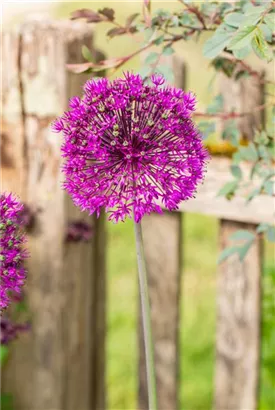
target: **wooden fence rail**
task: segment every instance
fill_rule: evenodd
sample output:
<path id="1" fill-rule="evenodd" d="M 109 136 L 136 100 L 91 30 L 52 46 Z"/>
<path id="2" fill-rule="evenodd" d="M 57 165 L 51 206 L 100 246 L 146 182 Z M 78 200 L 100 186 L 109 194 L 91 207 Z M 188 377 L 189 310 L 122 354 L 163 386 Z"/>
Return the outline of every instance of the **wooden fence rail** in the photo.
<path id="1" fill-rule="evenodd" d="M 5 33 L 3 37 L 3 114 L 2 177 L 4 190 L 16 192 L 27 203 L 37 211 L 35 228 L 29 235 L 30 260 L 28 268 L 27 299 L 32 317 L 32 328 L 30 333 L 19 340 L 4 371 L 2 387 L 14 394 L 16 410 L 101 410 L 106 408 L 104 375 L 105 363 L 105 260 L 106 240 L 104 218 L 97 220 L 79 213 L 61 188 L 60 159 L 60 137 L 50 131 L 51 121 L 66 109 L 68 98 L 79 93 L 86 76 L 69 74 L 64 65 L 69 62 L 81 62 L 81 44 L 93 47 L 91 27 L 75 22 L 58 23 L 47 21 L 26 23 L 16 34 Z M 220 221 L 219 248 L 227 246 L 229 236 L 238 229 L 248 229 L 255 234 L 257 222 L 273 222 L 274 201 L 264 194 L 246 205 L 241 192 L 230 202 L 216 196 L 218 189 L 230 179 L 230 161 L 225 158 L 213 158 L 203 185 L 194 199 L 181 205 L 179 212 L 146 216 L 143 221 L 144 237 L 148 269 L 155 350 L 159 410 L 180 410 L 178 401 L 179 315 L 182 240 L 181 225 L 184 212 L 195 212 L 216 216 Z M 256 410 L 260 359 L 260 322 L 262 257 L 262 241 L 257 238 L 243 263 L 233 256 L 218 267 L 217 340 L 216 345 L 215 410 Z M 262 98 L 261 85 L 253 80 L 243 79 L 237 85 L 224 87 L 224 79 L 221 90 L 228 105 L 233 104 L 230 94 L 234 89 L 234 99 L 240 111 L 247 111 L 246 102 L 257 104 Z M 64 239 L 67 222 L 80 218 L 92 225 L 94 233 L 91 242 L 67 243 Z M 144 356 L 141 328 L 139 325 L 139 410 L 147 410 Z M 184 87 L 184 63 L 176 58 L 173 62 L 177 86 Z M 263 120 L 258 116 L 241 120 L 239 126 L 243 132 L 249 134 L 251 127 Z M 248 172 L 248 166 L 244 166 L 243 173 Z"/>

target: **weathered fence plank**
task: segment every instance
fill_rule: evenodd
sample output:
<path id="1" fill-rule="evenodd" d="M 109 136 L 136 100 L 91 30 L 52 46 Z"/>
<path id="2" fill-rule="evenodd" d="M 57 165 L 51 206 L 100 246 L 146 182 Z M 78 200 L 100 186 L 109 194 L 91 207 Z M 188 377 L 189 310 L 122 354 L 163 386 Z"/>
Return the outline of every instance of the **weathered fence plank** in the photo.
<path id="1" fill-rule="evenodd" d="M 244 261 L 240 262 L 236 254 L 220 265 L 218 283 L 218 310 L 216 356 L 215 399 L 215 410 L 257 410 L 257 401 L 260 361 L 260 337 L 261 305 L 260 301 L 261 289 L 262 254 L 262 239 L 258 237 L 253 244 Z M 222 220 L 220 228 L 220 246 L 222 250 L 229 245 L 229 238 L 237 229 L 246 229 L 255 234 L 256 226 L 237 222 Z"/>
<path id="2" fill-rule="evenodd" d="M 237 124 L 243 139 L 251 140 L 254 134 L 254 129 L 261 127 L 264 120 L 264 110 L 254 110 L 256 107 L 261 106 L 264 102 L 264 88 L 263 84 L 264 72 L 260 78 L 256 76 L 243 77 L 236 81 L 234 78 L 230 78 L 224 74 L 219 74 L 219 84 L 222 96 L 223 96 L 223 106 L 224 112 L 250 113 L 249 115 L 246 115 L 236 119 Z M 242 66 L 237 66 L 235 72 L 242 70 Z"/>
<path id="3" fill-rule="evenodd" d="M 153 336 L 154 341 L 157 385 L 158 405 L 160 410 L 178 410 L 178 384 L 179 374 L 178 369 L 179 347 L 178 343 L 180 278 L 181 274 L 181 227 L 182 215 L 178 213 L 166 213 L 162 215 L 154 214 L 144 217 L 142 223 L 149 287 Z M 139 324 L 139 410 L 148 410 L 143 334 L 141 318 L 140 314 Z M 175 82 L 178 87 L 184 87 L 184 62 L 178 58 L 166 59 L 168 64 L 172 64 L 175 77 Z"/>
<path id="4" fill-rule="evenodd" d="M 218 307 L 218 318 L 217 327 L 215 383 L 215 410 L 255 410 L 258 406 L 257 399 L 259 384 L 260 363 L 261 283 L 262 262 L 261 239 L 257 236 L 255 241 L 244 261 L 240 262 L 237 255 L 228 258 L 219 268 Z M 264 117 L 264 111 L 253 110 L 263 103 L 263 87 L 259 78 L 254 76 L 236 81 L 222 77 L 220 85 L 226 111 L 234 110 L 241 113 L 252 112 L 252 114 L 241 117 L 237 123 L 243 138 L 252 139 L 254 134 L 254 130 L 262 125 Z M 245 192 L 238 192 L 239 197 L 227 202 L 227 211 L 232 213 L 235 206 L 234 218 L 225 216 L 220 222 L 220 240 L 221 250 L 229 245 L 229 239 L 232 233 L 239 229 L 246 229 L 256 235 L 256 226 L 248 223 L 274 222 L 274 199 L 264 194 L 251 202 L 249 206 L 242 197 Z M 251 165 L 243 166 L 244 178 L 249 179 L 248 175 Z M 235 217 L 239 213 L 239 218 Z"/>
<path id="5" fill-rule="evenodd" d="M 4 74 L 9 80 L 6 87 L 6 101 L 3 112 L 6 125 L 6 145 L 15 144 L 14 130 L 21 129 L 16 137 L 19 141 L 18 157 L 10 164 L 10 170 L 3 164 L 12 177 L 5 187 L 21 195 L 23 200 L 38 210 L 35 227 L 29 236 L 29 248 L 31 256 L 28 262 L 27 300 L 30 310 L 32 325 L 30 333 L 17 343 L 3 377 L 3 388 L 14 395 L 17 410 L 74 410 L 78 408 L 85 410 L 104 408 L 104 308 L 104 265 L 100 265 L 99 258 L 104 258 L 104 238 L 103 219 L 95 223 L 94 218 L 85 216 L 73 207 L 61 186 L 61 175 L 60 136 L 53 133 L 50 128 L 51 122 L 67 108 L 67 102 L 71 94 L 79 94 L 86 76 L 69 74 L 65 66 L 66 62 L 80 61 L 82 43 L 92 45 L 92 34 L 89 26 L 76 22 L 57 23 L 46 21 L 29 22 L 22 27 L 15 41 L 20 52 L 12 61 L 17 67 L 4 66 Z M 82 218 L 94 226 L 94 237 L 91 243 L 65 244 L 66 228 L 69 220 Z M 10 48 L 5 46 L 3 60 L 9 60 Z M 15 112 L 12 104 L 14 94 L 19 102 Z M 99 356 L 102 370 L 98 373 Z M 14 91 L 9 88 L 12 80 Z M 101 248 L 97 244 L 100 237 Z"/>
<path id="6" fill-rule="evenodd" d="M 196 198 L 181 203 L 178 211 L 198 213 L 218 217 L 216 218 L 257 224 L 263 222 L 270 223 L 274 223 L 274 214 L 275 200 L 266 194 L 262 194 L 256 197 L 249 203 L 247 203 L 246 197 L 255 187 L 259 181 L 255 180 L 249 187 L 244 187 L 238 190 L 235 196 L 229 201 L 223 197 L 218 197 L 217 194 L 224 184 L 233 180 L 230 169 L 231 161 L 229 158 L 218 158 L 212 157 L 207 167 L 207 172 L 203 184 L 199 186 Z M 252 167 L 248 162 L 241 165 L 244 180 L 249 182 L 249 174 Z"/>
<path id="7" fill-rule="evenodd" d="M 181 262 L 181 214 L 165 212 L 162 216 L 155 214 L 144 217 L 142 223 L 149 287 L 155 355 L 158 400 L 159 410 L 172 409 L 177 409 L 178 365 L 179 352 L 178 347 L 179 313 L 180 282 Z M 139 370 L 140 374 L 139 387 L 139 410 L 148 410 L 147 397 L 147 392 L 145 372 L 145 363 L 142 326 L 140 316 L 140 330 L 139 334 L 140 338 L 140 347 Z"/>

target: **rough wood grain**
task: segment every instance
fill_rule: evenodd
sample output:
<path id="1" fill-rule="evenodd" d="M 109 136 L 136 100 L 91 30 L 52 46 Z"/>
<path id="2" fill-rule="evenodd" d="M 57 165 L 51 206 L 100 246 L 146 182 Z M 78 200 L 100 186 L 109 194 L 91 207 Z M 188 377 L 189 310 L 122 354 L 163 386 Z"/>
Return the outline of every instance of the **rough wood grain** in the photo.
<path id="1" fill-rule="evenodd" d="M 142 224 L 145 252 L 151 307 L 151 315 L 153 335 L 155 350 L 155 358 L 157 385 L 158 405 L 159 410 L 178 410 L 178 359 L 179 355 L 178 340 L 179 318 L 179 300 L 181 265 L 181 226 L 182 214 L 165 212 L 164 215 L 152 214 L 143 218 Z M 146 374 L 145 369 L 145 357 L 141 316 L 139 312 L 139 394 L 138 398 L 140 410 L 148 410 Z M 176 86 L 184 89 L 185 73 L 185 64 L 181 59 L 162 56 L 162 62 L 172 66 L 174 73 Z"/>
<path id="2" fill-rule="evenodd" d="M 227 158 L 215 158 L 213 157 L 208 165 L 204 183 L 199 186 L 196 198 L 180 204 L 179 209 L 182 212 L 191 212 L 214 216 L 221 219 L 226 219 L 230 220 L 257 224 L 258 223 L 264 222 L 273 224 L 274 220 L 275 198 L 264 194 L 255 197 L 248 205 L 245 198 L 253 189 L 258 182 L 256 181 L 249 187 L 239 190 L 234 198 L 230 201 L 222 197 L 217 197 L 217 193 L 222 186 L 226 183 L 232 181 L 232 175 L 230 171 L 231 160 Z M 248 163 L 241 166 L 245 181 L 249 181 L 249 173 L 252 167 Z"/>
<path id="3" fill-rule="evenodd" d="M 145 253 L 147 268 L 151 309 L 151 315 L 155 353 L 155 358 L 157 383 L 158 405 L 159 410 L 174 410 L 178 409 L 178 359 L 179 355 L 178 344 L 179 318 L 180 281 L 181 263 L 181 214 L 165 212 L 164 215 L 153 214 L 143 218 L 142 224 Z M 140 316 L 139 321 L 139 410 L 148 410 L 143 334 Z"/>
<path id="4" fill-rule="evenodd" d="M 2 52 L 3 60 L 1 66 L 1 76 L 2 80 L 1 95 L 2 106 L 1 121 L 1 176 L 2 190 L 4 191 L 8 189 L 12 191 L 16 191 L 19 196 L 23 198 L 24 192 L 23 188 L 24 184 L 22 179 L 23 175 L 23 128 L 21 106 L 20 86 L 19 79 L 19 36 L 14 33 L 3 33 L 2 38 Z"/>
<path id="5" fill-rule="evenodd" d="M 13 57 L 14 66 L 4 65 L 4 74 L 14 86 L 5 90 L 6 100 L 4 114 L 8 144 L 15 144 L 14 130 L 19 141 L 17 158 L 10 164 L 12 179 L 7 179 L 7 165 L 3 164 L 6 189 L 12 189 L 32 206 L 39 210 L 36 219 L 35 229 L 29 237 L 29 248 L 31 255 L 28 264 L 27 298 L 32 320 L 31 332 L 18 341 L 3 377 L 3 388 L 14 395 L 17 410 L 67 410 L 101 408 L 98 404 L 104 400 L 104 370 L 100 375 L 95 365 L 96 351 L 101 358 L 100 365 L 104 367 L 102 358 L 104 354 L 103 330 L 94 342 L 99 321 L 104 328 L 104 317 L 99 316 L 105 312 L 97 306 L 97 302 L 104 303 L 104 268 L 99 272 L 96 262 L 99 257 L 94 245 L 98 239 L 91 243 L 65 244 L 65 229 L 69 220 L 80 218 L 93 223 L 93 218 L 85 216 L 75 209 L 61 187 L 61 158 L 60 153 L 61 137 L 50 130 L 50 123 L 67 108 L 68 97 L 79 93 L 86 76 L 69 74 L 65 67 L 66 62 L 80 61 L 80 50 L 83 43 L 91 45 L 92 35 L 90 26 L 76 22 L 57 23 L 43 20 L 24 23 L 14 41 L 18 46 L 11 55 L 18 50 L 17 58 Z M 101 241 L 100 257 L 104 258 L 104 233 L 99 233 Z M 98 272 L 102 276 L 96 293 L 93 286 Z M 5 45 L 3 58 L 11 59 L 9 46 Z M 19 106 L 11 104 L 15 95 Z M 97 390 L 92 387 L 97 376 Z M 98 233 L 96 224 L 95 239 Z"/>
<path id="6" fill-rule="evenodd" d="M 261 238 L 257 238 L 243 262 L 239 261 L 238 256 L 233 255 L 219 267 L 218 304 L 218 310 L 216 356 L 215 399 L 215 410 L 256 410 L 257 402 L 260 362 L 260 337 L 261 305 L 260 301 L 262 261 L 262 243 Z M 220 228 L 220 245 L 222 250 L 229 245 L 229 236 L 238 229 L 246 229 L 255 234 L 256 225 L 252 225 L 222 220 Z"/>

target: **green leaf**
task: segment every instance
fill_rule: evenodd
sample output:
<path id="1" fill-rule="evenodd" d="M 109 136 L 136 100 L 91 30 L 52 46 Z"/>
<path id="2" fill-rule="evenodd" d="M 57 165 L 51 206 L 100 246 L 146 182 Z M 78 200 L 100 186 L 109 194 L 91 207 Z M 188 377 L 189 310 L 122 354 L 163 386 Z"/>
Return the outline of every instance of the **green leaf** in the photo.
<path id="1" fill-rule="evenodd" d="M 159 54 L 155 52 L 152 52 L 148 54 L 145 60 L 145 64 L 147 65 L 155 63 L 159 57 Z"/>
<path id="2" fill-rule="evenodd" d="M 174 74 L 172 68 L 167 65 L 158 65 L 156 72 L 158 72 L 164 76 L 168 82 L 173 83 L 174 81 Z"/>
<path id="3" fill-rule="evenodd" d="M 264 21 L 271 31 L 272 32 L 274 32 L 275 30 L 275 17 L 273 13 L 273 17 L 271 14 L 269 14 L 264 17 Z"/>
<path id="4" fill-rule="evenodd" d="M 253 162 L 258 160 L 258 153 L 256 149 L 254 144 L 251 141 L 250 144 L 246 147 L 240 147 L 239 151 L 242 158 L 243 159 L 249 161 L 253 161 Z"/>
<path id="5" fill-rule="evenodd" d="M 90 62 L 93 62 L 93 58 L 91 52 L 87 46 L 85 45 L 83 45 L 81 50 L 82 52 L 82 54 L 85 59 L 86 60 Z"/>
<path id="6" fill-rule="evenodd" d="M 269 7 L 268 5 L 266 6 L 253 6 L 245 11 L 245 18 L 242 23 L 242 27 L 255 25 L 259 22 L 262 17 L 263 13 L 265 12 L 267 7 Z"/>
<path id="7" fill-rule="evenodd" d="M 266 147 L 267 146 L 261 145 L 259 145 L 258 148 L 258 150 L 260 158 L 264 159 L 268 159 L 270 158 L 269 153 Z"/>
<path id="8" fill-rule="evenodd" d="M 154 44 L 159 45 L 163 43 L 165 37 L 166 36 L 162 35 L 160 36 L 154 40 Z"/>
<path id="9" fill-rule="evenodd" d="M 273 196 L 275 192 L 274 189 L 274 184 L 275 182 L 273 181 L 266 181 L 263 186 L 264 188 L 264 190 L 268 195 Z"/>
<path id="10" fill-rule="evenodd" d="M 269 226 L 267 232 L 267 237 L 268 241 L 273 242 L 275 242 L 275 227 L 273 226 Z"/>
<path id="11" fill-rule="evenodd" d="M 151 67 L 147 66 L 144 66 L 138 71 L 142 78 L 143 78 L 147 77 L 150 73 L 151 71 Z"/>
<path id="12" fill-rule="evenodd" d="M 207 108 L 207 113 L 211 114 L 215 114 L 222 111 L 223 107 L 223 102 L 224 102 L 222 94 L 218 94 L 220 95 L 215 96 L 214 100 L 212 102 Z"/>
<path id="13" fill-rule="evenodd" d="M 239 145 L 240 135 L 241 137 L 240 131 L 237 125 L 236 121 L 232 120 L 231 121 L 227 121 L 225 124 L 225 128 L 223 132 L 222 137 L 225 139 L 229 139 L 232 144 L 237 147 Z"/>
<path id="14" fill-rule="evenodd" d="M 255 32 L 251 43 L 253 49 L 257 56 L 261 59 L 266 60 L 269 62 L 273 59 L 273 56 L 271 50 L 268 45 L 261 30 L 258 27 Z"/>
<path id="15" fill-rule="evenodd" d="M 173 54 L 175 52 L 173 48 L 170 46 L 165 46 L 163 49 L 163 55 L 164 55 L 168 56 Z"/>
<path id="16" fill-rule="evenodd" d="M 250 232 L 246 230 L 239 230 L 235 232 L 230 236 L 230 240 L 243 240 L 250 241 L 255 239 L 255 235 Z"/>
<path id="17" fill-rule="evenodd" d="M 243 261 L 253 242 L 253 240 L 248 241 L 245 245 L 244 245 L 238 249 L 239 258 L 241 262 Z"/>
<path id="18" fill-rule="evenodd" d="M 217 195 L 218 196 L 227 196 L 228 194 L 232 194 L 234 193 L 238 186 L 238 181 L 233 181 L 226 183 L 219 191 Z"/>
<path id="19" fill-rule="evenodd" d="M 239 151 L 238 151 L 234 153 L 232 158 L 232 162 L 234 165 L 238 165 L 242 160 L 242 159 L 241 155 Z"/>
<path id="20" fill-rule="evenodd" d="M 267 230 L 269 226 L 269 225 L 265 223 L 262 223 L 258 225 L 256 229 L 257 234 L 258 233 L 261 233 L 267 231 Z"/>
<path id="21" fill-rule="evenodd" d="M 232 255 L 238 252 L 239 248 L 235 246 L 231 247 L 228 247 L 223 250 L 220 254 L 218 258 L 218 264 L 219 264 L 225 260 Z"/>
<path id="22" fill-rule="evenodd" d="M 272 40 L 272 36 L 273 32 L 269 27 L 269 26 L 263 23 L 259 25 L 259 27 L 262 32 L 263 32 L 264 36 L 265 40 L 271 42 Z"/>
<path id="23" fill-rule="evenodd" d="M 224 21 L 229 25 L 238 28 L 244 19 L 244 17 L 245 17 L 243 13 L 233 12 L 234 13 L 227 14 L 224 19 Z"/>
<path id="24" fill-rule="evenodd" d="M 252 26 L 246 26 L 244 27 L 239 29 L 228 45 L 227 48 L 232 50 L 237 49 L 241 49 L 245 47 L 249 46 L 252 39 L 257 28 L 258 27 Z"/>
<path id="25" fill-rule="evenodd" d="M 233 52 L 234 57 L 235 57 L 240 60 L 244 59 L 246 57 L 251 53 L 252 49 L 251 45 L 249 45 L 240 49 L 234 49 Z"/>
<path id="26" fill-rule="evenodd" d="M 221 26 L 217 29 L 212 37 L 208 39 L 204 45 L 203 49 L 203 53 L 205 57 L 213 59 L 214 58 L 218 56 L 224 49 L 228 44 L 233 35 L 232 31 L 227 28 L 231 26 Z"/>
<path id="27" fill-rule="evenodd" d="M 238 179 L 241 179 L 242 177 L 242 173 L 241 168 L 237 165 L 231 165 L 231 172 L 234 177 Z"/>
<path id="28" fill-rule="evenodd" d="M 246 203 L 248 203 L 252 200 L 255 199 L 253 198 L 260 194 L 261 190 L 261 188 L 257 187 L 259 188 L 256 188 L 249 193 L 246 199 Z"/>
<path id="29" fill-rule="evenodd" d="M 144 32 L 144 40 L 146 44 L 150 42 L 155 34 L 156 31 L 151 28 L 146 28 L 146 30 Z"/>
<path id="30" fill-rule="evenodd" d="M 199 129 L 202 134 L 203 138 L 205 139 L 215 132 L 216 126 L 217 125 L 213 122 L 206 121 L 202 121 L 197 124 Z"/>
<path id="31" fill-rule="evenodd" d="M 9 350 L 9 348 L 5 345 L 0 345 L 0 362 L 2 366 L 6 361 L 8 356 Z"/>

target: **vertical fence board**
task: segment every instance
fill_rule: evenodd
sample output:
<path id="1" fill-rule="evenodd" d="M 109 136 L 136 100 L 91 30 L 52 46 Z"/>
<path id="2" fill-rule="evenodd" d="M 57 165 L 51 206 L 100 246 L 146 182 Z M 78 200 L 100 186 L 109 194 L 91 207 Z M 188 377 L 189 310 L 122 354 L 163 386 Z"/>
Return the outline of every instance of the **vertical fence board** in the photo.
<path id="1" fill-rule="evenodd" d="M 237 257 L 233 256 L 223 263 L 219 269 L 220 279 L 218 294 L 218 306 L 216 374 L 215 381 L 215 405 L 217 410 L 242 410 L 246 409 L 253 410 L 257 409 L 257 397 L 259 382 L 260 365 L 259 361 L 260 353 L 260 281 L 262 256 L 260 239 L 258 238 L 243 263 L 238 262 Z M 264 111 L 254 111 L 255 108 L 263 104 L 264 98 L 262 81 L 258 77 L 252 76 L 236 81 L 220 74 L 220 88 L 224 102 L 224 109 L 227 113 L 232 110 L 242 113 L 253 112 L 238 119 L 237 124 L 243 138 L 251 140 L 254 134 L 254 128 L 258 128 L 262 125 L 264 118 Z M 223 220 L 220 223 L 220 240 L 222 249 L 229 245 L 228 238 L 233 232 L 239 229 L 247 229 L 256 234 L 256 226 L 242 223 Z"/>
<path id="2" fill-rule="evenodd" d="M 181 228 L 182 214 L 165 212 L 165 215 L 152 214 L 143 218 L 142 224 L 149 288 L 149 293 L 151 305 L 151 313 L 152 327 L 155 351 L 158 404 L 159 410 L 178 410 L 178 389 L 179 369 L 178 365 L 179 349 L 178 341 L 179 321 L 179 306 L 181 263 Z M 138 396 L 139 410 L 148 410 L 147 387 L 145 368 L 145 357 L 141 316 L 139 308 L 139 391 Z M 180 88 L 184 88 L 185 76 L 185 63 L 179 58 L 163 57 L 163 61 L 172 66 L 175 79 L 175 85 Z"/>
<path id="3" fill-rule="evenodd" d="M 219 269 L 218 304 L 217 338 L 216 347 L 215 408 L 219 410 L 256 410 L 257 404 L 260 358 L 260 323 L 261 319 L 260 304 L 262 257 L 262 247 L 261 238 L 258 237 L 253 244 L 244 261 L 240 262 L 237 255 L 232 256 L 222 263 Z M 221 250 L 230 245 L 228 238 L 238 229 L 246 229 L 255 234 L 257 226 L 236 222 L 222 220 L 220 227 L 220 240 Z"/>
<path id="4" fill-rule="evenodd" d="M 24 193 L 22 177 L 23 175 L 23 128 L 21 106 L 21 101 L 19 81 L 19 36 L 14 33 L 3 33 L 2 38 L 2 53 L 1 76 L 2 80 L 1 95 L 2 106 L 1 125 L 1 158 L 2 190 L 7 190 L 16 191 L 22 198 Z"/>
<path id="5" fill-rule="evenodd" d="M 181 264 L 181 254 L 180 250 L 181 242 L 181 213 L 166 213 L 162 215 L 153 214 L 144 218 L 142 224 L 148 276 L 154 344 L 156 369 L 158 400 L 160 410 L 172 409 L 177 409 L 178 354 L 179 306 L 180 278 Z M 139 341 L 140 349 L 139 370 L 140 374 L 139 389 L 139 409 L 148 410 L 143 334 L 141 320 L 140 316 L 140 324 Z"/>
<path id="6" fill-rule="evenodd" d="M 254 109 L 264 103 L 263 85 L 261 81 L 258 77 L 252 76 L 240 79 L 236 82 L 233 78 L 229 78 L 224 74 L 220 74 L 219 78 L 220 86 L 220 90 L 223 97 L 224 107 L 224 112 L 229 112 L 234 111 L 240 113 L 244 113 L 251 112 L 251 114 L 241 117 L 236 120 L 241 133 L 242 137 L 250 141 L 254 134 L 254 128 L 258 128 L 262 125 L 264 117 L 264 110 L 260 110 L 254 111 Z"/>
<path id="7" fill-rule="evenodd" d="M 18 38 L 19 52 L 15 68 L 9 67 L 4 68 L 5 73 L 16 71 L 18 76 L 14 81 L 15 94 L 19 94 L 19 109 L 15 112 L 10 104 L 4 111 L 4 120 L 7 124 L 7 134 L 13 142 L 12 125 L 21 125 L 21 135 L 17 134 L 19 141 L 19 162 L 14 163 L 12 167 L 13 176 L 12 183 L 6 182 L 6 188 L 21 194 L 23 199 L 37 210 L 35 227 L 29 236 L 29 248 L 31 256 L 28 262 L 27 300 L 30 310 L 32 325 L 30 333 L 19 340 L 12 352 L 11 358 L 3 376 L 3 388 L 14 395 L 15 405 L 18 410 L 68 410 L 98 408 L 98 403 L 104 399 L 104 372 L 96 375 L 99 394 L 93 396 L 94 370 L 94 351 L 103 356 L 104 342 L 104 330 L 95 338 L 99 321 L 104 328 L 104 311 L 96 305 L 105 303 L 104 294 L 104 269 L 99 270 L 96 264 L 98 259 L 97 234 L 101 239 L 100 257 L 104 259 L 104 236 L 103 225 L 95 224 L 93 241 L 89 243 L 65 244 L 65 233 L 68 221 L 72 219 L 83 219 L 92 224 L 95 218 L 85 216 L 73 207 L 61 186 L 61 158 L 60 154 L 61 136 L 52 132 L 50 128 L 51 122 L 67 108 L 67 101 L 71 95 L 80 93 L 85 76 L 68 74 L 65 64 L 72 61 L 79 61 L 82 43 L 91 45 L 92 35 L 90 26 L 75 22 L 30 21 L 22 27 Z M 102 276 L 99 282 L 103 284 L 95 294 L 94 285 L 98 273 Z M 3 54 L 4 61 L 10 50 L 6 47 Z M 104 367 L 103 359 L 100 365 Z"/>

